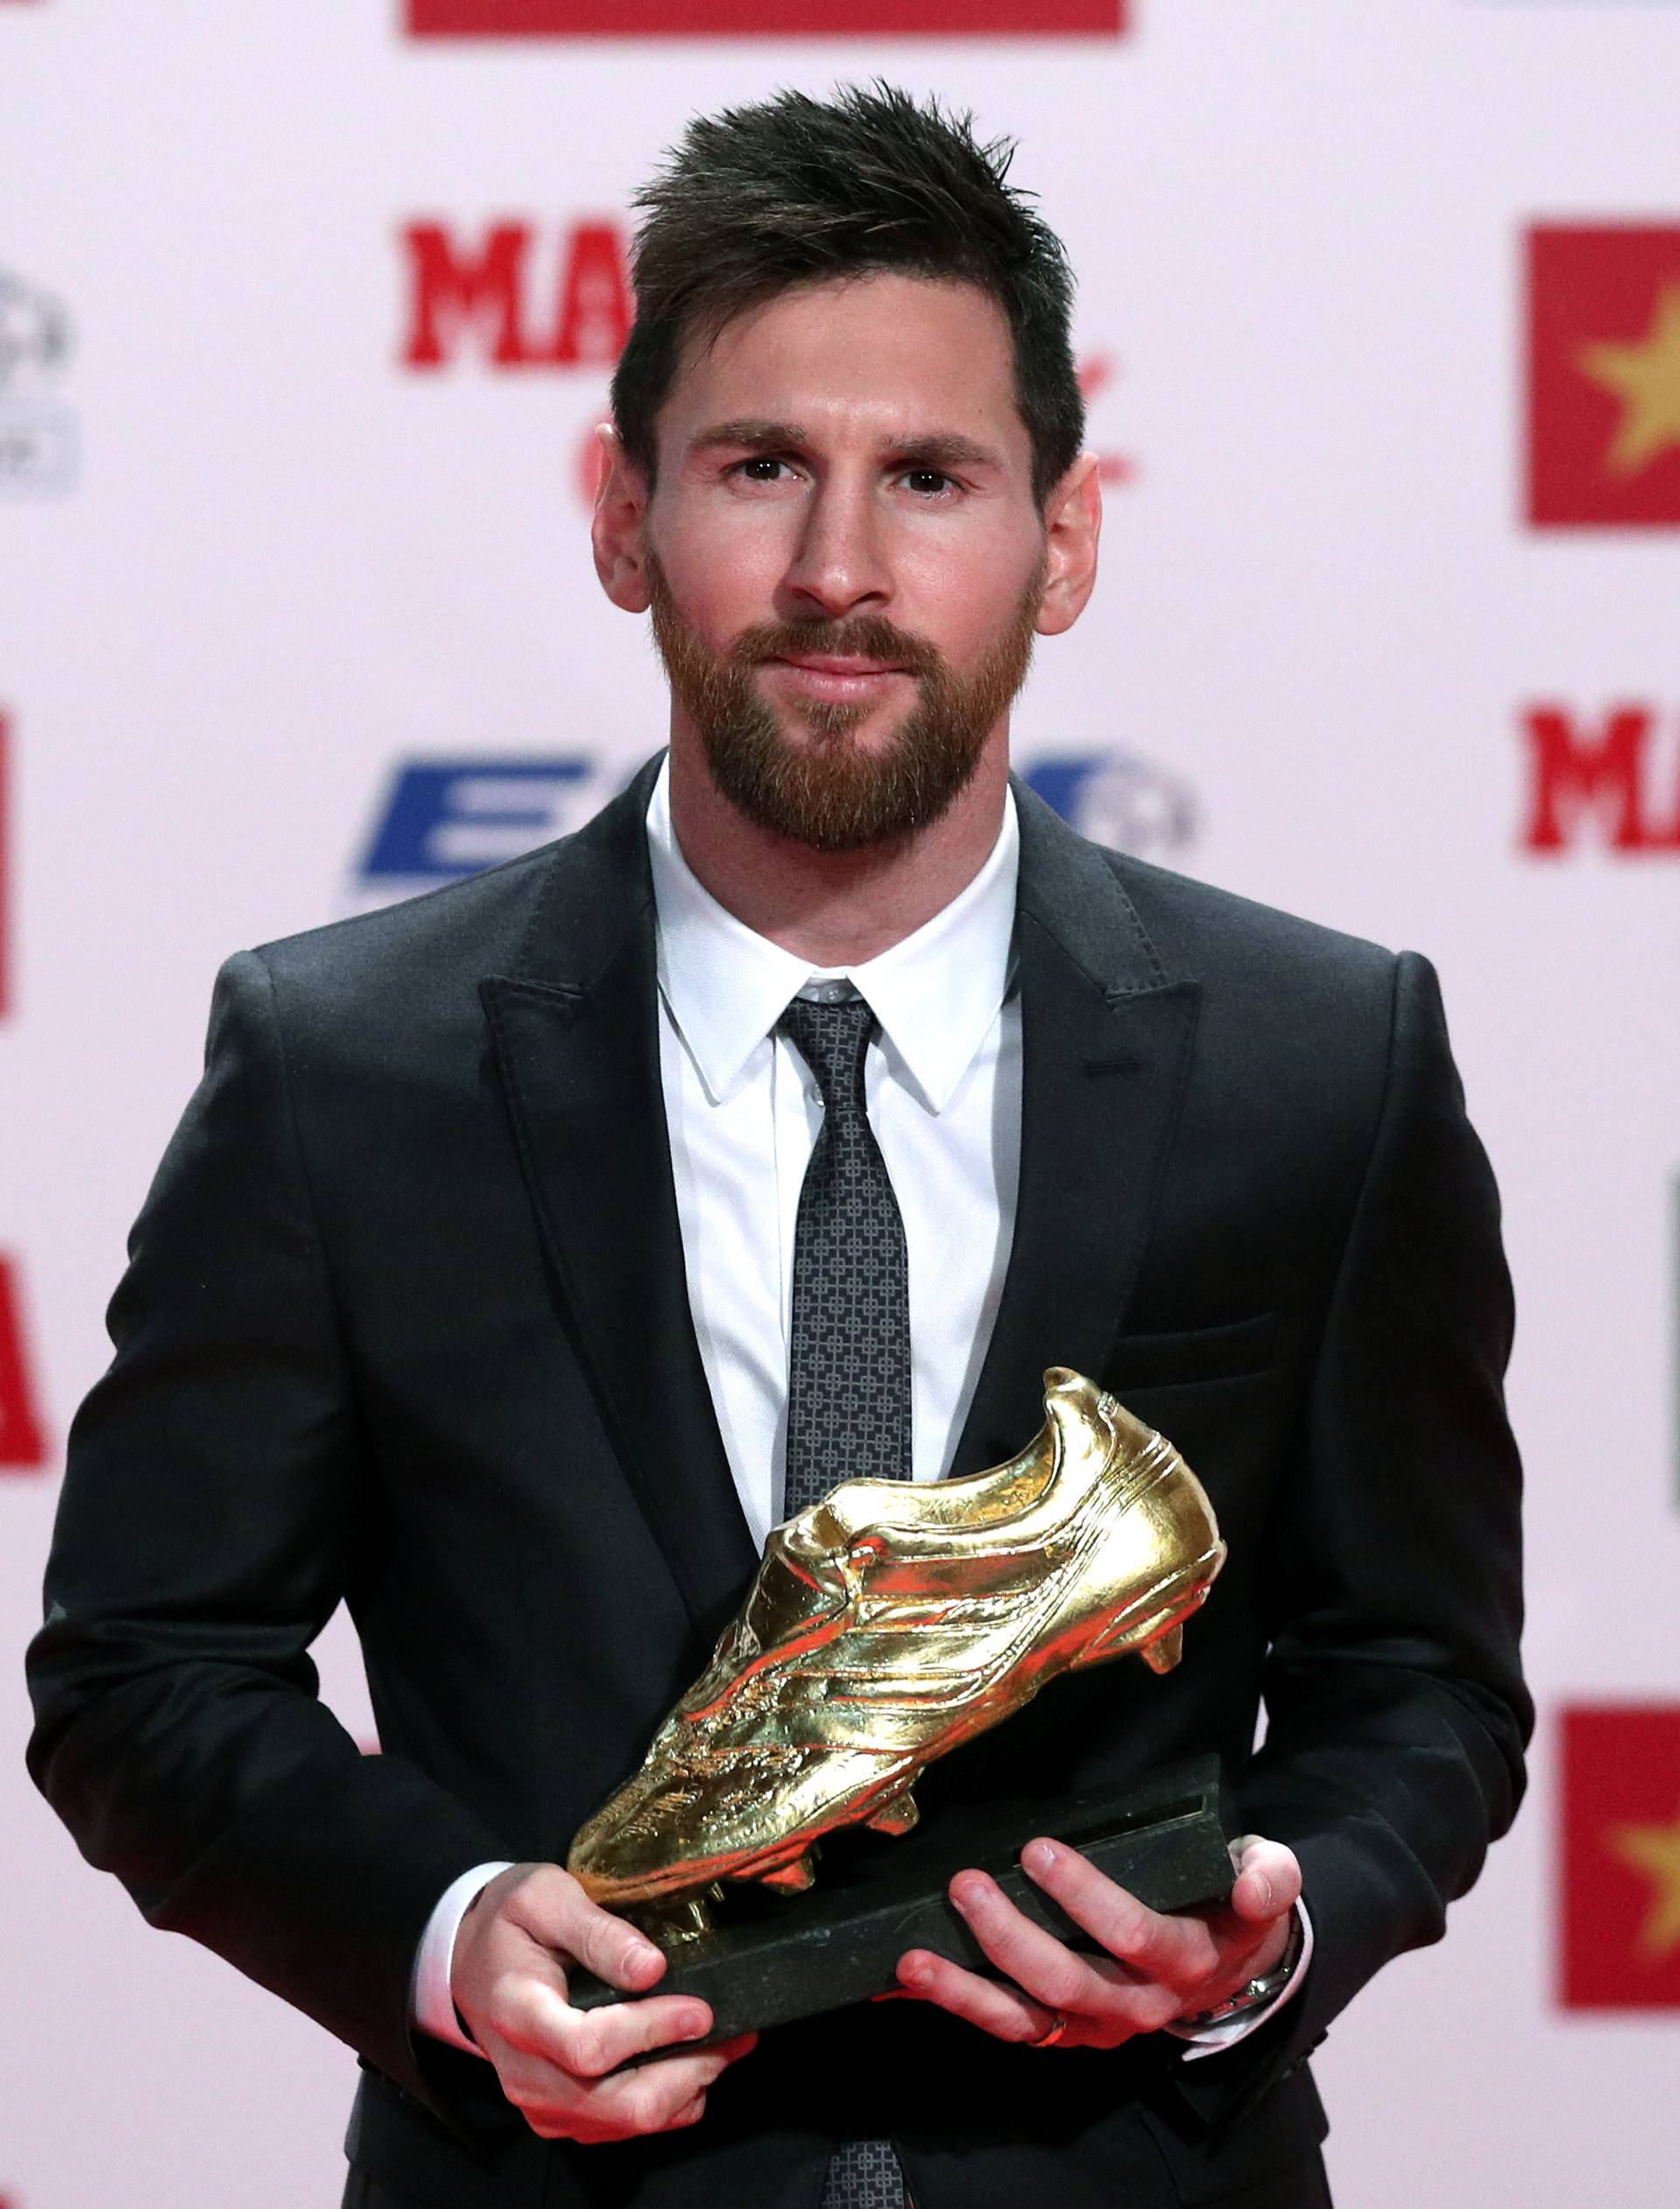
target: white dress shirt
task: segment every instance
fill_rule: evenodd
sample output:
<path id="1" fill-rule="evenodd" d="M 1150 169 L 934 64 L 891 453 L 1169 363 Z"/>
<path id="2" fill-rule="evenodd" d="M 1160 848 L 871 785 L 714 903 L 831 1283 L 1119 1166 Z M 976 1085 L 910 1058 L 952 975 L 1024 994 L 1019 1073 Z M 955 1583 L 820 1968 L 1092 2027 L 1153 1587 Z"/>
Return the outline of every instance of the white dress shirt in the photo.
<path id="1" fill-rule="evenodd" d="M 913 1478 L 935 1480 L 948 1473 L 996 1316 L 1013 1234 L 1020 1137 L 1021 1031 L 1018 1001 L 1008 993 L 1019 846 L 1012 801 L 991 853 L 974 880 L 931 921 L 877 957 L 844 969 L 816 969 L 738 921 L 698 883 L 672 833 L 666 774 L 661 773 L 647 817 L 658 928 L 662 1075 L 690 1308 L 731 1469 L 756 1546 L 781 1518 L 793 1259 L 799 1196 L 823 1114 L 817 1083 L 777 1022 L 794 995 L 854 988 L 866 999 L 880 1028 L 865 1055 L 866 1105 L 905 1225 L 912 1354 Z"/>
<path id="2" fill-rule="evenodd" d="M 866 999 L 879 1027 L 865 1055 L 866 1105 L 905 1225 L 912 1353 L 913 1478 L 938 1480 L 948 1471 L 992 1331 L 1013 1237 L 1021 1128 L 1021 1017 L 1011 972 L 1019 840 L 1012 796 L 992 852 L 971 882 L 930 921 L 877 957 L 840 969 L 818 969 L 748 928 L 707 892 L 684 860 L 670 821 L 668 762 L 655 782 L 647 817 L 657 930 L 661 1075 L 689 1297 L 701 1357 L 742 1510 L 759 1547 L 782 1513 L 793 1253 L 800 1192 L 823 1114 L 817 1083 L 777 1023 L 793 997 L 852 987 Z M 438 1901 L 416 1960 L 416 2022 L 436 2036 L 464 2047 L 449 1989 L 454 1937 L 470 1901 L 504 1865 L 491 1863 L 464 1874 Z M 1229 2044 L 1259 2020 L 1254 2012 L 1213 2030 L 1191 2053 Z"/>

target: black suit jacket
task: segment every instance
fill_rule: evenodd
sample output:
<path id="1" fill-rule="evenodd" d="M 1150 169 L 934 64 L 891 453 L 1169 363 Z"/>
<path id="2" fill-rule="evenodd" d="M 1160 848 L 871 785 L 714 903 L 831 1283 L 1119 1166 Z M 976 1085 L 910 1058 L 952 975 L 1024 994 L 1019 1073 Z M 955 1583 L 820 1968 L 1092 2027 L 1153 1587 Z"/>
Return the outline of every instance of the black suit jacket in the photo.
<path id="1" fill-rule="evenodd" d="M 416 1945 L 441 1890 L 480 1860 L 564 1858 L 571 1831 L 635 1765 L 659 1717 L 696 1672 L 755 1567 L 690 1324 L 658 1074 L 654 917 L 643 822 L 652 768 L 581 833 L 436 895 L 234 957 L 220 978 L 205 1074 L 141 1215 L 109 1322 L 117 1355 L 77 1420 L 31 1674 L 38 1715 L 31 1768 L 91 1862 L 120 1876 L 151 1921 L 203 1940 L 360 2051 L 367 2070 L 350 2144 L 360 2163 L 418 2197 L 468 2208 L 811 2201 L 834 2133 L 892 2134 L 923 2209 L 1214 2199 L 1312 2155 L 1322 2122 L 1302 2059 L 1348 1997 L 1394 1953 L 1432 1939 L 1516 1806 L 1529 1711 L 1518 1673 L 1517 1464 L 1501 1399 L 1511 1315 L 1491 1175 L 1466 1120 L 1431 968 L 1090 846 L 1022 789 L 1018 951 L 1024 1024 L 1024 1126 L 1017 1231 L 1000 1311 L 956 1463 L 964 1472 L 1007 1458 L 1036 1430 L 1046 1364 L 1094 1374 L 1179 1445 L 1211 1492 L 1231 1557 L 1170 1679 L 1124 1664 L 1073 1677 L 928 1777 L 925 1795 L 1074 1789 L 1210 1748 L 1224 1757 L 1239 1826 L 1289 1841 L 1301 1856 L 1319 1947 L 1301 1996 L 1236 2052 L 1189 2066 L 1159 2039 L 1114 2052 L 1013 2051 L 916 2004 L 889 2003 L 773 2036 L 716 2089 L 705 2124 L 668 2141 L 590 2149 L 539 2143 L 500 2099 L 487 2065 L 410 2035 L 406 2016 Z M 365 1757 L 317 1699 L 308 1647 L 342 1597 L 359 1627 L 384 1754 Z"/>

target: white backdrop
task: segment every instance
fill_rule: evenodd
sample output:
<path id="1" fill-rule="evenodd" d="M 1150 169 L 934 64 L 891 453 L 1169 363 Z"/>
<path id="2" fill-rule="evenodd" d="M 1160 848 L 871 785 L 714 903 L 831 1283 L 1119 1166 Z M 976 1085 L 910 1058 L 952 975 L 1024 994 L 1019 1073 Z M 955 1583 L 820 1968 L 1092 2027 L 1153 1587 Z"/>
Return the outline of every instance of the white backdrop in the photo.
<path id="1" fill-rule="evenodd" d="M 524 809 L 587 810 L 662 739 L 662 686 L 644 642 L 593 587 L 577 456 L 606 391 L 604 365 L 494 368 L 471 332 L 436 368 L 408 368 L 409 224 L 437 221 L 464 248 L 496 221 L 527 222 L 536 325 L 577 224 L 620 223 L 629 192 L 693 110 L 882 72 L 1020 137 L 1018 165 L 1082 272 L 1078 332 L 1110 483 L 1102 584 L 1081 628 L 1044 651 L 1018 719 L 1020 754 L 1087 825 L 1249 894 L 1438 959 L 1472 1104 L 1504 1184 L 1521 1320 L 1512 1401 L 1531 1470 L 1532 1672 L 1543 1713 L 1531 1803 L 1440 1949 L 1394 1966 L 1340 2023 L 1319 2061 L 1343 2209 L 1654 2209 L 1670 2201 L 1676 1971 L 1658 1958 L 1619 2015 L 1558 2005 L 1557 1714 L 1569 1703 L 1679 1701 L 1670 1184 L 1680 1137 L 1672 981 L 1680 852 L 1614 850 L 1588 810 L 1559 852 L 1528 852 L 1524 712 L 1549 702 L 1587 728 L 1617 704 L 1654 715 L 1654 773 L 1670 793 L 1680 696 L 1680 487 L 1666 526 L 1533 529 L 1524 519 L 1524 237 L 1530 223 L 1680 226 L 1680 6 L 1498 0 L 1143 0 L 1124 39 L 1002 45 L 970 39 L 413 42 L 379 0 L 231 8 L 211 0 L 0 0 L 0 691 L 11 775 L 0 1087 L 0 1460 L 25 1455 L 25 1394 L 46 1430 L 43 1462 L 0 1467 L 0 1619 L 15 1653 L 34 1624 L 66 1422 L 106 1354 L 100 1321 L 130 1220 L 196 1071 L 211 974 L 223 955 L 403 887 L 363 864 L 404 766 L 524 763 Z M 115 1885 L 88 1872 L 21 1771 L 26 1707 L 14 1658 L 0 1672 L 0 2185 L 5 2209 L 288 2209 L 336 2201 L 351 2058 L 206 1954 L 144 1927 Z M 363 1729 L 354 1650 L 335 1625 L 322 1652 L 332 1699 Z M 421 824 L 400 847 L 426 867 L 494 846 Z M 443 788 L 458 816 L 486 790 Z"/>

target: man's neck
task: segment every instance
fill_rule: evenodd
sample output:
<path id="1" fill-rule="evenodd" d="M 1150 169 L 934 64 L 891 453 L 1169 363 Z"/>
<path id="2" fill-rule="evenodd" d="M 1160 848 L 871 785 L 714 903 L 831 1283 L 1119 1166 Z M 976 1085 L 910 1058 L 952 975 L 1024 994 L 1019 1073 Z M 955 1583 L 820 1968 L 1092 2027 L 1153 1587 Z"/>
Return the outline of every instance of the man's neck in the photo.
<path id="1" fill-rule="evenodd" d="M 685 861 L 706 890 L 742 923 L 817 968 L 844 968 L 878 956 L 929 922 L 972 881 L 990 856 L 1001 828 L 1009 777 L 1006 738 L 990 743 L 972 781 L 936 822 L 914 835 L 856 852 L 824 853 L 765 830 L 750 821 L 718 792 L 706 768 L 697 740 L 673 734 L 669 790 L 673 829 Z"/>

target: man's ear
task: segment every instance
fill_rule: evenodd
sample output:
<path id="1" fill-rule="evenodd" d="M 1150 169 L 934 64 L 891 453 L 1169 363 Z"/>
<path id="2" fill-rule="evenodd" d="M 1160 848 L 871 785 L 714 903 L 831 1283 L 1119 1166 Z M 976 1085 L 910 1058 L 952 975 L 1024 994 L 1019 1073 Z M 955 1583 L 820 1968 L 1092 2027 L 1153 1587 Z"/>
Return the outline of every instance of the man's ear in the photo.
<path id="1" fill-rule="evenodd" d="M 601 474 L 592 521 L 592 539 L 596 572 L 606 596 L 620 609 L 636 614 L 646 612 L 650 602 L 643 541 L 648 494 L 645 473 L 627 455 L 614 424 L 604 421 L 595 431 L 601 455 Z"/>
<path id="2" fill-rule="evenodd" d="M 1087 452 L 1075 459 L 1052 493 L 1045 512 L 1046 577 L 1035 627 L 1040 635 L 1060 635 L 1071 628 L 1087 604 L 1095 585 L 1102 519 L 1102 503 L 1098 456 Z"/>

